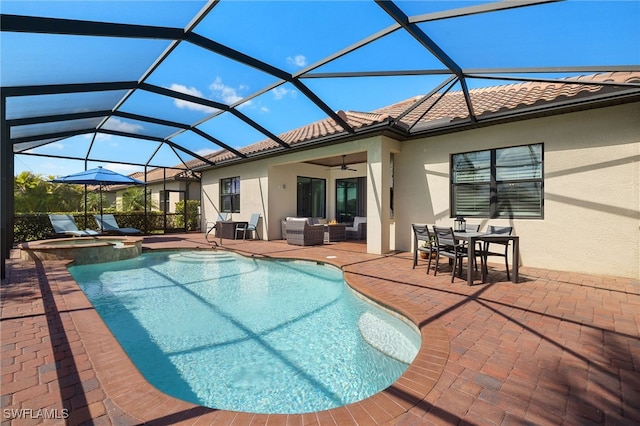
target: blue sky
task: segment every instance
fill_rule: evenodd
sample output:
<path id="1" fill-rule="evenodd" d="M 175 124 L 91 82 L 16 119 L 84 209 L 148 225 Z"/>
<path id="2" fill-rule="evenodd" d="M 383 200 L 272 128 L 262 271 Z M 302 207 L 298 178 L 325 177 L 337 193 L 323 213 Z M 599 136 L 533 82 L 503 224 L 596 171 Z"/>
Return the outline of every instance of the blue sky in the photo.
<path id="1" fill-rule="evenodd" d="M 640 65 L 640 37 L 636 29 L 640 18 L 640 1 L 579 1 L 562 2 L 420 24 L 420 28 L 450 55 L 463 68 L 595 66 Z M 334 53 L 393 24 L 391 18 L 372 1 L 243 1 L 223 0 L 194 28 L 196 33 L 247 54 L 294 75 Z M 15 33 L 2 33 L 2 86 L 107 81 L 138 80 L 167 46 L 167 40 L 139 40 Z M 183 41 L 146 81 L 151 84 L 231 105 L 278 81 L 274 77 Z M 204 5 L 204 1 L 108 1 L 3 1 L 0 5 L 3 13 L 176 27 L 184 28 Z M 302 80 L 333 109 L 368 111 L 425 93 L 447 78 L 440 76 L 321 79 Z M 178 157 L 170 147 L 153 142 L 107 135 L 81 135 L 32 150 L 41 154 L 64 155 L 91 150 L 91 156 L 108 162 L 89 162 L 88 167 L 101 165 L 126 173 L 142 170 L 136 166 L 115 164 L 107 161 L 141 162 L 151 158 L 150 165 L 172 166 L 192 157 Z M 444 69 L 441 63 L 404 31 L 398 31 L 319 68 L 315 72 L 403 70 L 408 69 Z M 238 110 L 276 135 L 326 117 L 324 113 L 293 86 L 287 83 L 241 104 Z M 139 90 L 122 105 L 121 110 L 194 125 L 217 111 L 213 109 Z M 8 109 L 24 114 L 61 113 L 113 107 L 123 92 L 8 100 Z M 266 138 L 227 112 L 198 125 L 200 129 L 234 147 L 245 146 Z M 84 161 L 17 155 L 15 163 L 16 174 L 24 170 L 45 175 L 63 175 L 84 169 Z M 397 1 L 398 6 L 411 16 L 486 3 L 466 1 Z M 165 137 L 178 129 L 113 117 L 104 127 Z M 202 155 L 217 150 L 217 146 L 191 132 L 184 132 L 172 140 Z M 470 81 L 470 87 L 498 84 L 484 80 Z M 87 122 L 76 124 L 83 129 Z"/>

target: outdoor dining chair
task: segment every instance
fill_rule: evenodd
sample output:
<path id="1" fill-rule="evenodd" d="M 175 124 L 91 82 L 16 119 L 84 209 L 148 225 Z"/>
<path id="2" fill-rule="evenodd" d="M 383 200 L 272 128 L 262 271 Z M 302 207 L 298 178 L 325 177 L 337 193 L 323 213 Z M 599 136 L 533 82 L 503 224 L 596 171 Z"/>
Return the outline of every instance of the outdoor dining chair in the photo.
<path id="1" fill-rule="evenodd" d="M 487 273 L 487 260 L 488 256 L 504 257 L 507 277 L 507 280 L 511 280 L 510 275 L 508 261 L 508 254 L 509 242 L 484 242 L 482 252 L 484 259 L 485 276 Z M 487 230 L 488 234 L 502 234 L 511 235 L 514 227 L 489 226 Z M 491 245 L 498 246 L 500 251 L 491 251 Z"/>
<path id="2" fill-rule="evenodd" d="M 434 226 L 433 228 L 435 236 L 436 260 L 434 270 L 434 275 L 436 275 L 438 270 L 439 258 L 441 256 L 447 257 L 453 261 L 451 276 L 451 282 L 453 282 L 456 268 L 456 266 L 459 270 L 459 274 L 462 278 L 462 263 L 464 258 L 467 258 L 467 247 L 462 243 L 457 242 L 454 236 L 453 228 L 449 227 L 442 227 Z M 467 259 L 467 268 L 469 262 Z"/>
<path id="3" fill-rule="evenodd" d="M 247 231 L 254 233 L 254 239 L 258 239 L 259 235 L 257 229 L 258 224 L 260 217 L 260 213 L 253 213 L 248 223 L 241 223 L 237 224 L 235 230 L 237 236 L 238 231 L 243 233 L 243 240 L 245 240 Z"/>
<path id="4" fill-rule="evenodd" d="M 428 261 L 427 274 L 429 273 L 430 265 L 431 265 L 432 253 L 435 253 L 435 237 L 432 235 L 428 225 L 422 224 L 412 224 L 414 239 L 413 268 L 414 270 L 417 265 L 419 254 L 424 253 L 427 257 Z"/>

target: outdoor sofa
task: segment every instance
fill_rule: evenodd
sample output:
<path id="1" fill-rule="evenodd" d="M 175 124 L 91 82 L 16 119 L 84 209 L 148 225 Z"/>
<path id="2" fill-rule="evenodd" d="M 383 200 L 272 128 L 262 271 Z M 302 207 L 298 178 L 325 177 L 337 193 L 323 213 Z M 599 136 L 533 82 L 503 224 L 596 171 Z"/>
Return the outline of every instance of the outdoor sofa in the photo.
<path id="1" fill-rule="evenodd" d="M 324 224 L 310 224 L 308 218 L 286 218 L 286 239 L 288 244 L 303 246 L 320 245 L 324 243 Z"/>

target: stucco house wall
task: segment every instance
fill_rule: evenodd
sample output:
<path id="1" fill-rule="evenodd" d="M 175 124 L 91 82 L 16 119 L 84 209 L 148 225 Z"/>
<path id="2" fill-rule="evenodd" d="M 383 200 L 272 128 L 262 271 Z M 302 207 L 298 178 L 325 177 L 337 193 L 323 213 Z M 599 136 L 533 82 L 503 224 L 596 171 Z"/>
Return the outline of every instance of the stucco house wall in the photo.
<path id="1" fill-rule="evenodd" d="M 467 222 L 487 224 L 510 225 L 520 237 L 521 264 L 533 267 L 640 278 L 640 105 L 636 103 L 528 120 L 402 143 L 402 153 L 396 157 L 396 225 L 398 229 L 398 249 L 411 250 L 412 240 L 410 224 L 415 222 L 450 226 L 454 222 L 449 213 L 450 155 L 463 152 L 538 143 L 544 143 L 544 218 L 499 220 L 466 218 Z"/>
<path id="2" fill-rule="evenodd" d="M 508 225 L 520 236 L 520 264 L 533 267 L 638 278 L 640 274 L 640 119 L 640 104 L 635 103 L 496 125 L 467 131 L 402 142 L 382 136 L 290 153 L 241 164 L 202 171 L 203 222 L 215 221 L 219 205 L 219 179 L 237 176 L 241 177 L 241 211 L 232 215 L 233 220 L 249 220 L 252 213 L 261 213 L 260 234 L 262 238 L 281 239 L 280 220 L 296 214 L 296 176 L 327 178 L 327 219 L 332 219 L 335 208 L 335 178 L 367 176 L 367 209 L 368 223 L 367 250 L 372 253 L 412 250 L 411 223 L 426 223 L 450 226 L 454 223 L 449 211 L 450 173 L 450 155 L 457 153 L 538 143 L 544 143 L 544 217 L 540 219 L 467 219 L 469 223 Z M 367 152 L 367 163 L 356 166 L 357 172 L 347 172 L 304 163 L 308 160 L 362 151 Z M 391 183 L 390 154 L 394 154 L 394 217 L 390 215 L 389 187 Z"/>

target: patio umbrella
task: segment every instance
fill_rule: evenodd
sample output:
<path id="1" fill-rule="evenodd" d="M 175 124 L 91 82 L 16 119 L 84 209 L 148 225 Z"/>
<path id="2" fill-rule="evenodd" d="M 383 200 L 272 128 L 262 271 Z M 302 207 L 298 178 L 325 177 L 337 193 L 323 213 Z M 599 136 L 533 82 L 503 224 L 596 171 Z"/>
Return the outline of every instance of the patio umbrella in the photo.
<path id="1" fill-rule="evenodd" d="M 141 181 L 104 168 L 100 166 L 96 168 L 57 178 L 51 181 L 55 183 L 80 184 L 93 185 L 98 185 L 100 194 L 100 211 L 101 219 L 103 214 L 102 197 L 102 187 L 105 185 L 144 185 L 145 183 Z"/>

